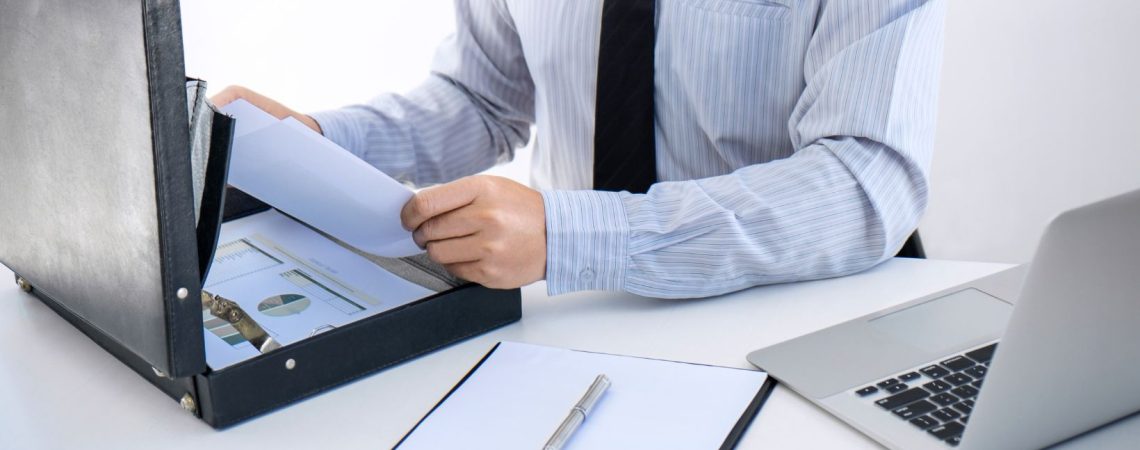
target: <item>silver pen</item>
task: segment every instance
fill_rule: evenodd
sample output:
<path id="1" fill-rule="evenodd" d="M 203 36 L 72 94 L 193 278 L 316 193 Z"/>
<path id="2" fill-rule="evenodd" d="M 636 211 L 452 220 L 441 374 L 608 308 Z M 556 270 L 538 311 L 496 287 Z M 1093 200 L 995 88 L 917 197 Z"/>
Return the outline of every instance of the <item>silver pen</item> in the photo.
<path id="1" fill-rule="evenodd" d="M 599 374 L 583 396 L 571 410 L 567 417 L 555 431 L 544 446 L 542 450 L 561 450 L 566 442 L 580 426 L 591 411 L 597 402 L 611 384 L 610 379 L 604 374 Z"/>

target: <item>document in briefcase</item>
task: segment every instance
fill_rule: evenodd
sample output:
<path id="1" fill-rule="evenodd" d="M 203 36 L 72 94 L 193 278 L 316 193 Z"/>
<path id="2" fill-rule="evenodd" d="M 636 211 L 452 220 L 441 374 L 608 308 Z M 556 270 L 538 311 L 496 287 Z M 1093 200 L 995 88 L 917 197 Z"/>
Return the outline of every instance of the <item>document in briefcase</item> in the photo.
<path id="1" fill-rule="evenodd" d="M 15 271 L 18 283 L 116 357 L 211 426 L 221 428 L 324 391 L 449 344 L 518 320 L 521 314 L 519 290 L 494 290 L 468 283 L 438 284 L 431 294 L 369 316 L 320 331 L 307 338 L 215 368 L 208 366 L 205 347 L 228 322 L 208 331 L 203 322 L 219 319 L 203 308 L 203 283 L 216 263 L 224 223 L 273 212 L 265 204 L 224 186 L 234 121 L 202 103 L 203 86 L 185 77 L 178 2 L 170 0 L 121 0 L 95 3 L 48 0 L 39 2 L 7 2 L 0 6 L 0 15 L 23 25 L 0 28 L 0 41 L 5 43 L 4 85 L 0 86 L 0 140 L 0 262 Z M 423 257 L 372 263 L 422 285 L 440 279 Z M 273 315 L 296 311 L 301 306 L 295 297 L 282 297 L 262 310 L 240 310 L 263 325 Z M 228 333 L 229 342 L 245 345 L 245 334 Z M 323 302 L 318 292 L 309 300 Z"/>

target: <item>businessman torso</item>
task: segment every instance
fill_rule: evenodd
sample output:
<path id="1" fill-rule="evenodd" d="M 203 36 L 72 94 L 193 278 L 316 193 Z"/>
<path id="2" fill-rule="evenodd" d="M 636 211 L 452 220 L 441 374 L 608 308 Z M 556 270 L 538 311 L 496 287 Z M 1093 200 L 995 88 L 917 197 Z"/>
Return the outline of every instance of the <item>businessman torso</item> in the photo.
<path id="1" fill-rule="evenodd" d="M 738 168 L 790 156 L 793 150 L 787 123 L 804 87 L 804 55 L 810 39 L 818 5 L 813 2 L 787 2 L 731 0 L 659 0 L 657 7 L 657 37 L 655 49 L 655 91 L 658 176 L 661 181 L 694 179 L 726 174 Z M 590 170 L 567 170 L 590 167 L 593 155 L 595 96 L 602 1 L 560 0 L 506 0 L 504 4 L 517 33 L 534 87 L 537 128 L 534 180 L 538 188 L 589 189 L 592 183 Z"/>

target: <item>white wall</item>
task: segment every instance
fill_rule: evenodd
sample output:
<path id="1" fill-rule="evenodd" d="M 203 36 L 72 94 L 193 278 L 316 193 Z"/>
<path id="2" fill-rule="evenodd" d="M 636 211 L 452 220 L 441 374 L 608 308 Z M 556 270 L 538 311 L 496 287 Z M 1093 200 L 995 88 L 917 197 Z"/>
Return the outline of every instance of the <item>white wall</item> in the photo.
<path id="1" fill-rule="evenodd" d="M 454 28 L 452 0 L 389 0 L 371 1 L 349 0 L 182 0 L 183 28 L 188 75 L 208 80 L 213 92 L 231 84 L 244 85 L 300 111 L 311 112 L 362 102 L 377 94 L 388 92 L 404 92 L 418 85 L 427 77 L 435 48 Z M 487 172 L 526 182 L 529 178 L 530 148 L 517 151 L 515 161 Z"/>
<path id="2" fill-rule="evenodd" d="M 1067 208 L 1140 186 L 1140 142 L 1132 134 L 1140 129 L 1140 12 L 1140 4 L 1129 0 L 1078 2 L 1051 0 L 951 0 L 949 11 L 939 128 L 930 210 L 921 227 L 930 256 L 938 258 L 1019 262 L 1030 259 L 1034 245 L 1049 218 Z M 207 79 L 216 90 L 228 84 L 244 84 L 305 112 L 362 101 L 379 92 L 409 90 L 426 76 L 435 47 L 454 27 L 450 0 L 317 1 L 295 0 L 182 0 L 188 73 Z M 529 152 L 523 151 L 516 162 L 495 172 L 525 181 Z"/>
<path id="3" fill-rule="evenodd" d="M 933 188 L 930 209 L 921 227 L 930 255 L 939 258 L 1019 262 L 1028 261 L 1048 219 L 1068 208 L 1140 187 L 1140 25 L 1140 3 L 1130 0 L 1103 0 L 1080 2 L 1053 0 L 952 0 L 949 7 L 938 135 L 932 178 Z"/>
<path id="4" fill-rule="evenodd" d="M 215 90 L 230 84 L 242 84 L 275 98 L 299 110 L 307 111 L 331 108 L 365 100 L 374 94 L 390 91 L 405 91 L 415 86 L 426 77 L 436 45 L 454 29 L 451 0 L 389 0 L 377 1 L 331 0 L 183 0 L 181 4 L 188 75 L 205 78 Z"/>

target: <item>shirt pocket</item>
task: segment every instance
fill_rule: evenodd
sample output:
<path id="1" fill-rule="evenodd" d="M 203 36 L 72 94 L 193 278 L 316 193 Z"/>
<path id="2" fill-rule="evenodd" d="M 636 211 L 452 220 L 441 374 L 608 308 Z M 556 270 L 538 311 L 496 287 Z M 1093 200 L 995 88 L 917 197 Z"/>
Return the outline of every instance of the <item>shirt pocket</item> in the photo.
<path id="1" fill-rule="evenodd" d="M 670 142 L 678 145 L 676 159 L 686 160 L 685 148 L 713 148 L 725 166 L 720 169 L 732 169 L 786 155 L 788 145 L 787 122 L 801 88 L 803 65 L 798 15 L 787 4 L 757 0 L 663 0 L 658 32 L 657 62 L 658 114 L 663 123 L 683 124 L 684 132 L 666 131 Z"/>
<path id="2" fill-rule="evenodd" d="M 689 7 L 708 12 L 733 16 L 775 20 L 781 20 L 786 19 L 789 13 L 789 6 L 779 1 L 767 0 L 682 0 L 682 3 L 686 3 Z"/>

